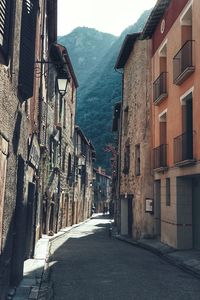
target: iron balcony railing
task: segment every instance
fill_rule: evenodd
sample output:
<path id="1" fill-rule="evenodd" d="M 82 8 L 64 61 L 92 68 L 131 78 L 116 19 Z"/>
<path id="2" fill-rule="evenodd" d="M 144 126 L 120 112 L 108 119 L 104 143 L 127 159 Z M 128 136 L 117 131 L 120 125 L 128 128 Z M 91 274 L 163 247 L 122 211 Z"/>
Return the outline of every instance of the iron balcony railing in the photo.
<path id="1" fill-rule="evenodd" d="M 166 72 L 162 72 L 156 80 L 154 81 L 153 86 L 153 92 L 154 102 L 155 104 L 164 98 L 166 98 L 167 94 L 167 74 Z"/>
<path id="2" fill-rule="evenodd" d="M 184 133 L 174 138 L 174 163 L 177 163 L 188 160 L 192 160 L 193 158 L 193 133 Z"/>
<path id="3" fill-rule="evenodd" d="M 167 166 L 167 145 L 165 144 L 163 144 L 153 149 L 153 168 L 155 169 L 162 168 L 166 168 Z"/>
<path id="4" fill-rule="evenodd" d="M 173 60 L 173 82 L 178 85 L 180 85 L 194 70 L 193 54 L 194 42 L 193 40 L 188 40 L 182 47 L 174 57 Z"/>

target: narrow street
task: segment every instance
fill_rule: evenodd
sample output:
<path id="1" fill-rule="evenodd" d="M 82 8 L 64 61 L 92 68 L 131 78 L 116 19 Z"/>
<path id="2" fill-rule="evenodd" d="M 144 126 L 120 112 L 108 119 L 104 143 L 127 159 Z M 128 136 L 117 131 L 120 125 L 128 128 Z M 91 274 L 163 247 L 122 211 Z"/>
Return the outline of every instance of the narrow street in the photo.
<path id="1" fill-rule="evenodd" d="M 69 299 L 70 300 L 122 300 L 152 300 L 200 300 L 200 284 L 199 280 L 163 260 L 157 256 L 147 251 L 122 242 L 114 238 L 109 238 L 109 225 L 110 221 L 107 216 L 97 216 L 84 224 L 75 228 L 68 233 L 53 242 L 51 246 L 50 269 L 50 279 L 53 285 L 54 297 L 55 300 Z"/>

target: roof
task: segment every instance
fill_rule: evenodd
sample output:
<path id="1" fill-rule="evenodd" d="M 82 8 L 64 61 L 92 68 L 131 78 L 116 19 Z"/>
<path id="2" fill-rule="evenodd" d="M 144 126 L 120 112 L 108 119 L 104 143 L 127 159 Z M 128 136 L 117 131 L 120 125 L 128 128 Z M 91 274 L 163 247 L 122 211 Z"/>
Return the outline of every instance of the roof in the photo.
<path id="1" fill-rule="evenodd" d="M 66 48 L 64 46 L 57 43 L 53 43 L 51 46 L 51 56 L 55 56 L 59 57 L 59 60 L 63 62 L 63 66 L 64 65 L 66 64 L 69 70 L 70 74 L 72 77 L 76 88 L 78 87 L 78 83 L 73 67 L 68 53 Z M 66 69 L 65 71 L 67 71 Z"/>
<path id="2" fill-rule="evenodd" d="M 127 61 L 133 48 L 133 46 L 136 40 L 137 40 L 141 33 L 134 33 L 132 34 L 128 34 L 125 38 L 120 50 L 120 52 L 118 56 L 117 61 L 115 65 L 115 69 L 119 69 L 123 68 Z"/>
<path id="3" fill-rule="evenodd" d="M 91 143 L 87 138 L 80 127 L 77 125 L 75 125 L 75 129 L 77 132 L 85 142 L 87 144 L 88 144 L 90 147 Z"/>
<path id="4" fill-rule="evenodd" d="M 157 2 L 154 7 L 147 21 L 142 33 L 142 38 L 146 39 L 147 38 L 151 38 L 156 28 L 166 9 L 169 5 L 171 1 L 172 0 L 157 0 Z"/>

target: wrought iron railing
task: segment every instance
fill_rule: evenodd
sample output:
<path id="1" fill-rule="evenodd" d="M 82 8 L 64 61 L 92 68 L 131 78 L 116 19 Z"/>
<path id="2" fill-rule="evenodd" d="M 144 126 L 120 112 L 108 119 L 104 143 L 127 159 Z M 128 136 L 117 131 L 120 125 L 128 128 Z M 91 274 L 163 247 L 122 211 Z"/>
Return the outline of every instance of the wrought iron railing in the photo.
<path id="1" fill-rule="evenodd" d="M 174 163 L 178 163 L 186 160 L 190 160 L 193 159 L 193 133 L 184 133 L 174 138 Z"/>
<path id="2" fill-rule="evenodd" d="M 161 98 L 162 98 L 166 97 L 167 93 L 167 74 L 166 72 L 162 72 L 156 80 L 154 81 L 153 86 L 153 95 L 154 103 L 160 99 Z"/>
<path id="3" fill-rule="evenodd" d="M 173 77 L 174 83 L 176 83 L 181 75 L 188 70 L 188 71 L 192 71 L 194 70 L 193 53 L 193 47 L 194 41 L 192 40 L 188 40 L 182 47 L 174 57 L 173 60 Z"/>
<path id="4" fill-rule="evenodd" d="M 155 169 L 159 168 L 163 168 L 167 167 L 167 145 L 165 144 L 164 144 L 160 145 L 160 146 L 153 149 L 153 168 Z"/>

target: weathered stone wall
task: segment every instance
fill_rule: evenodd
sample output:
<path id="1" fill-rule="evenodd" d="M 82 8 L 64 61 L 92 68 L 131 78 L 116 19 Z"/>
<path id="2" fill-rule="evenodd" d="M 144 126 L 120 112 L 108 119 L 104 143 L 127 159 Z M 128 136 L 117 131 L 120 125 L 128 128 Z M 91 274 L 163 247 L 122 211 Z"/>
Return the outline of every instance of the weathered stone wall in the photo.
<path id="1" fill-rule="evenodd" d="M 120 194 L 123 195 L 129 194 L 133 195 L 133 226 L 132 230 L 134 238 L 140 238 L 144 236 L 154 234 L 154 222 L 153 217 L 150 213 L 145 213 L 145 198 L 153 199 L 153 179 L 151 171 L 151 154 L 150 117 L 150 107 L 151 85 L 150 81 L 151 77 L 150 60 L 150 44 L 147 40 L 141 41 L 139 40 L 135 42 L 132 52 L 124 68 L 124 89 L 122 131 L 121 156 L 121 179 Z M 128 142 L 130 146 L 130 166 L 128 174 L 123 174 L 124 164 L 125 145 Z M 140 175 L 136 176 L 136 145 L 140 145 Z M 127 131 L 125 128 L 125 123 L 127 123 Z M 124 111 L 128 108 L 128 114 Z"/>
<path id="2" fill-rule="evenodd" d="M 9 143 L 9 153 L 7 161 L 6 182 L 5 194 L 3 202 L 3 224 L 1 229 L 2 231 L 2 246 L 0 260 L 0 298 L 4 299 L 9 282 L 12 263 L 13 239 L 16 229 L 14 226 L 14 216 L 16 204 L 16 195 L 17 189 L 16 185 L 17 179 L 17 163 L 18 155 L 20 155 L 26 163 L 27 157 L 27 149 L 28 133 L 27 120 L 25 110 L 25 104 L 21 104 L 17 96 L 18 88 L 19 53 L 21 20 L 22 0 L 16 0 L 16 10 L 12 40 L 11 55 L 8 67 L 0 64 L 0 133 Z M 22 248 L 25 245 L 21 245 Z"/>

